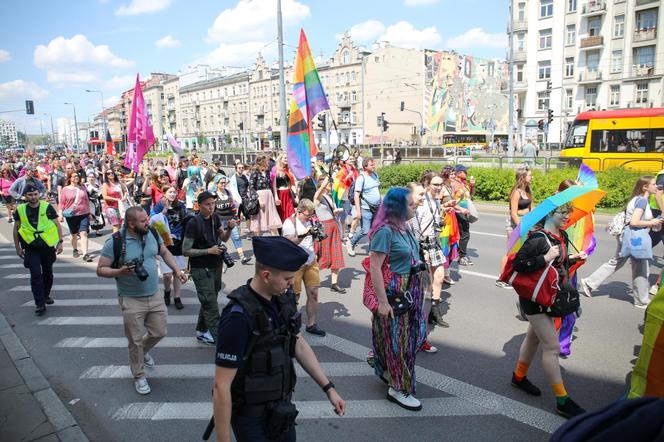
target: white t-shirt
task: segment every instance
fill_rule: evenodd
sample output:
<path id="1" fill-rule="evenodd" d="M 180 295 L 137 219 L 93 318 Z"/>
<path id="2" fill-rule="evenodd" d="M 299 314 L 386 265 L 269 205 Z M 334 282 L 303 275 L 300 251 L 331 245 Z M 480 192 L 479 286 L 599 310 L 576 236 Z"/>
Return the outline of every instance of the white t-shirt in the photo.
<path id="1" fill-rule="evenodd" d="M 282 232 L 284 237 L 289 236 L 296 236 L 302 234 L 312 225 L 310 221 L 303 223 L 295 216 L 293 216 L 285 220 L 282 227 Z M 308 235 L 300 242 L 299 246 L 308 253 L 309 256 L 305 265 L 311 264 L 315 259 L 315 253 L 312 235 Z M 292 223 L 294 218 L 296 221 L 296 226 Z"/>

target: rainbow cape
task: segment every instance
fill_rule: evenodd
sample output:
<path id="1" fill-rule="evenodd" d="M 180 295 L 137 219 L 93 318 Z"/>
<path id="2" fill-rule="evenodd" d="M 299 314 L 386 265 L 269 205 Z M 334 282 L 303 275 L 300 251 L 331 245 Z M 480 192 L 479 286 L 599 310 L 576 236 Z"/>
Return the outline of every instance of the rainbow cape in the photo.
<path id="1" fill-rule="evenodd" d="M 446 213 L 443 220 L 444 226 L 439 237 L 441 248 L 447 260 L 446 266 L 447 265 L 456 258 L 460 233 L 458 227 L 456 216 L 454 212 Z"/>
<path id="2" fill-rule="evenodd" d="M 298 180 L 312 175 L 311 158 L 318 153 L 314 138 L 311 123 L 315 115 L 330 108 L 313 59 L 304 30 L 301 29 L 297 54 L 295 60 L 292 97 L 289 110 L 290 112 L 288 124 L 287 151 L 288 164 Z"/>

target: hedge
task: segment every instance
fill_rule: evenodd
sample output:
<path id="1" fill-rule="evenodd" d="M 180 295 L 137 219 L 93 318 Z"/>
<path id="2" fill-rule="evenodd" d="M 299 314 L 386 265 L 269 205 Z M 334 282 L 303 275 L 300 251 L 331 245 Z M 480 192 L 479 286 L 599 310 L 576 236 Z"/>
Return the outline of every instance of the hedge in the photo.
<path id="1" fill-rule="evenodd" d="M 513 170 L 507 169 L 476 167 L 469 166 L 468 175 L 476 177 L 476 199 L 483 201 L 489 201 L 508 202 L 509 193 L 515 182 L 515 174 Z M 616 168 L 601 172 L 597 172 L 599 186 L 608 192 L 605 198 L 599 203 L 599 207 L 608 208 L 619 208 L 623 207 L 632 191 L 634 184 L 641 173 L 620 168 Z M 394 165 L 378 169 L 382 191 L 395 186 L 403 186 L 412 181 L 418 181 L 422 172 L 428 169 L 439 171 L 443 167 L 440 163 L 414 164 Z M 560 183 L 566 179 L 575 179 L 579 169 L 571 168 L 553 169 L 548 171 L 533 170 L 533 180 L 532 187 L 534 199 L 536 203 L 555 193 Z"/>

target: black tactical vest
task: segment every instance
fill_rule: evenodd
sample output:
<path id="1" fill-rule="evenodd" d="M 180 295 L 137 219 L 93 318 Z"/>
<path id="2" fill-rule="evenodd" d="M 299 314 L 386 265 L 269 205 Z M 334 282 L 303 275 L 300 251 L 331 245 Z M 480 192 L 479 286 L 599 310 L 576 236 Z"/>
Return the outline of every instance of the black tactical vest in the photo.
<path id="1" fill-rule="evenodd" d="M 261 303 L 245 284 L 228 295 L 231 301 L 224 309 L 230 309 L 237 303 L 250 315 L 256 327 L 248 345 L 247 354 L 245 354 L 231 386 L 232 399 L 234 407 L 264 405 L 287 398 L 293 392 L 296 381 L 296 375 L 292 359 L 295 355 L 295 346 L 301 323 L 301 317 L 296 307 L 294 295 L 290 292 L 277 297 L 280 307 L 280 314 L 283 325 L 277 328 L 270 323 Z"/>

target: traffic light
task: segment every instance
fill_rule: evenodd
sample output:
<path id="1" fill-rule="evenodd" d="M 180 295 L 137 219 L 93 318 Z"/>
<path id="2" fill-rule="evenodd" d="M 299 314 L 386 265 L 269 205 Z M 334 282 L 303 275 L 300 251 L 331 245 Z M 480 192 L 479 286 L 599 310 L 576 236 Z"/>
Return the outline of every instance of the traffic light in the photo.
<path id="1" fill-rule="evenodd" d="M 26 100 L 25 102 L 26 110 L 26 114 L 30 115 L 34 115 L 34 102 L 31 100 Z"/>
<path id="2" fill-rule="evenodd" d="M 318 120 L 318 128 L 324 131 L 326 131 L 326 116 L 325 114 L 321 114 L 317 116 Z"/>
<path id="3" fill-rule="evenodd" d="M 544 119 L 543 121 L 542 119 L 538 121 L 537 126 L 539 130 L 543 130 L 544 128 Z"/>
<path id="4" fill-rule="evenodd" d="M 405 108 L 405 103 L 406 102 L 402 101 L 400 103 L 400 111 L 402 111 L 403 112 Z"/>
<path id="5" fill-rule="evenodd" d="M 552 109 L 548 109 L 548 123 L 550 124 L 553 120 L 554 113 Z"/>
<path id="6" fill-rule="evenodd" d="M 546 89 L 549 93 L 552 89 L 552 83 L 549 79 L 547 82 L 547 85 Z"/>
<path id="7" fill-rule="evenodd" d="M 383 118 L 382 123 L 383 132 L 386 132 L 388 130 L 389 126 L 389 122 Z"/>
<path id="8" fill-rule="evenodd" d="M 244 127 L 243 122 L 240 122 L 238 125 L 240 131 L 242 131 Z"/>

